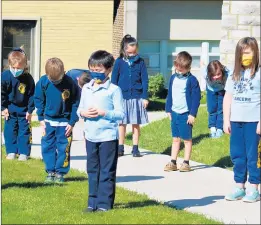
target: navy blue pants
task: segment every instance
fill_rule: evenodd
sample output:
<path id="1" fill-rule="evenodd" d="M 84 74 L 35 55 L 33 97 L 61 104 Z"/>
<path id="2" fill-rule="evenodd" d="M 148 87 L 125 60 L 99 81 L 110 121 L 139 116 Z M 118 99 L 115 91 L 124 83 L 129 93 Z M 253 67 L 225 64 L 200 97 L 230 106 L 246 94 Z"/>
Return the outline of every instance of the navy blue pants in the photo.
<path id="1" fill-rule="evenodd" d="M 87 168 L 89 187 L 88 206 L 94 209 L 101 208 L 109 210 L 113 208 L 114 201 L 115 197 L 116 177 L 116 172 L 118 156 L 118 140 L 109 141 L 105 142 L 97 143 L 91 142 L 86 140 L 87 160 Z"/>
<path id="2" fill-rule="evenodd" d="M 30 123 L 26 120 L 25 116 L 18 116 L 15 114 L 10 114 L 8 120 L 5 120 L 4 131 L 4 136 L 6 149 L 6 153 L 9 154 L 9 153 L 22 154 L 29 156 L 30 156 L 31 151 L 32 137 L 32 132 Z"/>
<path id="3" fill-rule="evenodd" d="M 209 128 L 213 127 L 223 130 L 223 102 L 225 91 L 214 92 L 207 89 L 207 107 L 209 115 L 208 120 L 208 126 Z"/>
<path id="4" fill-rule="evenodd" d="M 41 142 L 42 148 L 42 154 L 43 160 L 45 164 L 45 169 L 47 173 L 54 172 L 58 174 L 64 175 L 68 173 L 70 169 L 70 151 L 72 139 L 72 135 L 68 137 L 65 136 L 65 126 L 51 126 L 50 123 L 46 122 L 46 133 L 42 138 Z"/>
<path id="5" fill-rule="evenodd" d="M 257 168 L 258 154 L 258 147 L 260 136 L 256 132 L 258 122 L 231 122 L 231 130 L 230 147 L 230 151 L 231 159 L 234 165 L 234 179 L 236 183 L 245 183 L 247 180 L 247 173 L 249 173 L 249 177 L 248 181 L 253 184 L 260 184 L 260 178 L 261 174 L 260 172 L 260 168 Z"/>

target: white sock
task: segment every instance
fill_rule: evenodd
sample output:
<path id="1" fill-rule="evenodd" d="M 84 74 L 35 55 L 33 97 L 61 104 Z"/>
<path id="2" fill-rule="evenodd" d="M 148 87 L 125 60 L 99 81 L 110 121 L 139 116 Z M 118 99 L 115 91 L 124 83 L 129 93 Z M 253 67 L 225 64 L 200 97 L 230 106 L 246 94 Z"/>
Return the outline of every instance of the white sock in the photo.
<path id="1" fill-rule="evenodd" d="M 216 128 L 215 127 L 211 127 L 210 129 L 211 133 L 215 133 L 216 132 Z"/>

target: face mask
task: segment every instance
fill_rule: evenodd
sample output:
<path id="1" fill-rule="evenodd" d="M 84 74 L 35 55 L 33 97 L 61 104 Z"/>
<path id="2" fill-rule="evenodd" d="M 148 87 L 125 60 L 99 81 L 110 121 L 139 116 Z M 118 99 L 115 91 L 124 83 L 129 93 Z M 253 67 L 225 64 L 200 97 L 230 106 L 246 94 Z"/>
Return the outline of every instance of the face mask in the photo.
<path id="1" fill-rule="evenodd" d="M 241 62 L 243 66 L 247 66 L 246 67 L 251 65 L 253 60 L 253 56 L 248 56 L 250 55 L 243 54 L 242 57 L 242 61 Z"/>
<path id="2" fill-rule="evenodd" d="M 55 85 L 57 85 L 61 83 L 62 81 L 62 79 L 54 81 L 50 81 Z"/>
<path id="3" fill-rule="evenodd" d="M 92 79 L 94 79 L 97 84 L 99 84 L 103 82 L 106 78 L 107 77 L 105 73 L 94 72 L 90 72 L 90 75 Z"/>
<path id="4" fill-rule="evenodd" d="M 15 69 L 11 67 L 10 68 L 10 72 L 14 75 L 12 76 L 17 77 L 23 74 L 23 69 Z"/>

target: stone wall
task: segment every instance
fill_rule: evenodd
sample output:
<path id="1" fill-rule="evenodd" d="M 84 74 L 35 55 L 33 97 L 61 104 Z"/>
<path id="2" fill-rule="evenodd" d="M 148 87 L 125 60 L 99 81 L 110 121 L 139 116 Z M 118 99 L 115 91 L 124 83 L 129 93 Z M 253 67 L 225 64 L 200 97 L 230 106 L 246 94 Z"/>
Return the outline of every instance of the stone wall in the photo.
<path id="1" fill-rule="evenodd" d="M 220 45 L 220 58 L 222 63 L 230 68 L 234 68 L 234 58 L 235 48 L 238 41 L 240 39 L 247 36 L 255 37 L 258 42 L 260 48 L 260 1 L 235 1 L 229 0 L 231 1 L 223 1 L 222 12 L 222 35 Z"/>

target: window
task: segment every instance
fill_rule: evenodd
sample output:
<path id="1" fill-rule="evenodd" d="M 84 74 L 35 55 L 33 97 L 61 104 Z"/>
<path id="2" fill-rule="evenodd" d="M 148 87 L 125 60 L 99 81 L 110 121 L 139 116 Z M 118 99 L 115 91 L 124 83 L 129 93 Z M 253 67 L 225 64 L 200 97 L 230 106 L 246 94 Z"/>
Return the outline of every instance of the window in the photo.
<path id="1" fill-rule="evenodd" d="M 35 72 L 34 62 L 35 56 L 35 32 L 36 22 L 34 19 L 33 21 L 29 20 L 3 20 L 3 30 L 2 35 L 3 33 L 2 56 L 2 70 L 6 70 L 8 63 L 8 55 L 11 50 L 15 47 L 19 47 L 23 46 L 27 55 L 28 59 L 28 64 L 30 73 L 33 75 Z"/>

